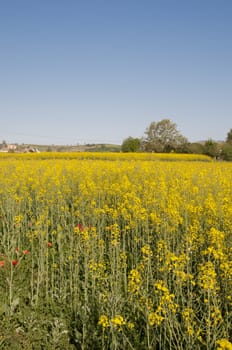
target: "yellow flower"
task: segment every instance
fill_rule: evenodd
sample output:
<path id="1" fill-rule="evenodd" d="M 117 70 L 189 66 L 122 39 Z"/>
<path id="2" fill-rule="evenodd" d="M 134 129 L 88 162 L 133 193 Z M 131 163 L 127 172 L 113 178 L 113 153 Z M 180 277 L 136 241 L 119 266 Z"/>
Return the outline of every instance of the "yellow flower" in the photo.
<path id="1" fill-rule="evenodd" d="M 169 292 L 168 291 L 168 288 L 165 286 L 164 281 L 160 280 L 158 281 L 154 284 L 155 288 L 159 291 L 161 291 L 165 293 Z"/>
<path id="2" fill-rule="evenodd" d="M 134 269 L 133 268 L 130 272 L 129 277 L 128 287 L 128 291 L 129 293 L 138 294 L 140 288 L 142 283 L 142 279 L 140 274 L 138 270 Z"/>
<path id="3" fill-rule="evenodd" d="M 216 278 L 217 276 L 214 265 L 211 261 L 207 261 L 206 263 L 200 264 L 199 268 L 198 279 L 198 283 L 201 288 L 206 291 L 210 291 L 213 293 L 214 293 L 219 290 L 219 286 L 217 284 L 217 280 Z"/>
<path id="4" fill-rule="evenodd" d="M 106 328 L 110 326 L 109 320 L 107 316 L 105 315 L 101 315 L 98 322 L 98 325 L 103 326 L 101 327 Z"/>
<path id="5" fill-rule="evenodd" d="M 127 326 L 129 330 L 130 329 L 131 330 L 135 328 L 135 326 L 133 322 L 128 322 Z"/>
<path id="6" fill-rule="evenodd" d="M 150 326 L 158 325 L 159 326 L 164 319 L 164 317 L 158 313 L 156 312 L 152 312 L 148 314 L 148 319 Z"/>
<path id="7" fill-rule="evenodd" d="M 151 249 L 150 245 L 144 245 L 141 249 L 143 255 L 143 259 L 145 260 L 149 260 L 153 255 L 153 253 Z"/>
<path id="8" fill-rule="evenodd" d="M 216 342 L 219 346 L 218 345 L 217 350 L 232 350 L 232 343 L 227 340 L 228 339 L 222 338 L 224 339 L 217 340 L 217 342 Z"/>
<path id="9" fill-rule="evenodd" d="M 116 315 L 115 317 L 110 320 L 112 325 L 116 327 L 119 327 L 126 324 L 125 320 L 124 320 L 123 316 L 119 315 Z"/>

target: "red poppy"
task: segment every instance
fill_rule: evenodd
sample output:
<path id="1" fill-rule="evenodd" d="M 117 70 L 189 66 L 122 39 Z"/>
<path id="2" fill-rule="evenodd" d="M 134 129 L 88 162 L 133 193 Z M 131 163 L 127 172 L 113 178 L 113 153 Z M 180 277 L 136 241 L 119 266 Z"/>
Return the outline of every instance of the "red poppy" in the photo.
<path id="1" fill-rule="evenodd" d="M 52 242 L 48 242 L 47 245 L 48 247 L 52 247 Z"/>
<path id="2" fill-rule="evenodd" d="M 15 252 L 19 252 L 19 248 L 17 247 L 15 250 Z"/>
<path id="3" fill-rule="evenodd" d="M 82 231 L 83 233 L 84 228 L 82 224 L 80 223 L 78 223 L 78 225 L 77 223 L 75 227 L 79 229 L 81 233 Z"/>
<path id="4" fill-rule="evenodd" d="M 12 265 L 15 266 L 17 265 L 19 261 L 16 259 L 14 260 L 12 260 Z"/>
<path id="5" fill-rule="evenodd" d="M 30 253 L 29 250 L 23 250 L 23 254 L 26 255 Z"/>
<path id="6" fill-rule="evenodd" d="M 0 267 L 4 267 L 5 263 L 5 260 L 1 260 L 0 263 Z"/>

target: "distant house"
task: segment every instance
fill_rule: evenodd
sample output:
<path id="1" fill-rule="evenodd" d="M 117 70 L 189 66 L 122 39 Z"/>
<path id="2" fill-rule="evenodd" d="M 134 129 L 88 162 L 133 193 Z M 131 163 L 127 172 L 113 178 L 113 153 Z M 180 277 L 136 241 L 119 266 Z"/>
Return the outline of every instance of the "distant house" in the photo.
<path id="1" fill-rule="evenodd" d="M 10 151 L 15 151 L 17 148 L 17 146 L 13 144 L 8 144 L 7 146 L 7 150 Z"/>

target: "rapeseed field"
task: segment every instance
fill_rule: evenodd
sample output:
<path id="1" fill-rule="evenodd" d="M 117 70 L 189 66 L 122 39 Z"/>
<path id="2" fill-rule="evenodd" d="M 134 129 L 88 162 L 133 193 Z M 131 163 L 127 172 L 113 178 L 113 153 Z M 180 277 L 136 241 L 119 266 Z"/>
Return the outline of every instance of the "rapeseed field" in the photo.
<path id="1" fill-rule="evenodd" d="M 199 349 L 232 349 L 232 163 L 210 161 L 208 157 L 187 155 L 117 154 L 50 154 L 3 155 L 0 159 L 0 349 L 80 349 L 84 350 L 133 349 L 137 350 L 170 349 L 186 350 Z"/>

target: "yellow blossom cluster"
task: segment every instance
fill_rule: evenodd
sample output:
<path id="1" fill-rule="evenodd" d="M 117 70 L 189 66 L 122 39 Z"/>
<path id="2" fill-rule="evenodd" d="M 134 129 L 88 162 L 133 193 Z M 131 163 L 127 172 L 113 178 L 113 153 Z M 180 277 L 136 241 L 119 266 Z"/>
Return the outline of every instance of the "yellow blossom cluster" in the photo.
<path id="1" fill-rule="evenodd" d="M 217 343 L 218 345 L 217 350 L 232 350 L 232 343 L 227 339 L 223 339 L 225 338 L 218 340 Z"/>
<path id="2" fill-rule="evenodd" d="M 111 326 L 119 330 L 121 330 L 121 327 L 125 325 L 126 325 L 126 323 L 123 317 L 124 316 L 118 315 L 113 316 L 115 317 L 109 318 L 105 315 L 101 315 L 98 322 L 98 325 L 102 326 L 104 328 L 110 327 Z M 130 326 L 131 328 L 131 323 Z"/>

